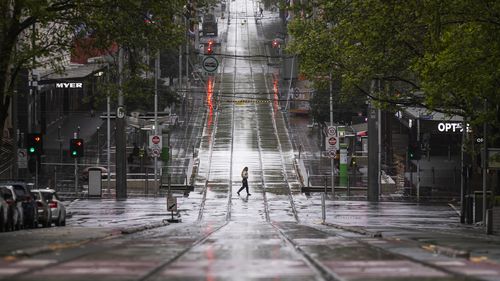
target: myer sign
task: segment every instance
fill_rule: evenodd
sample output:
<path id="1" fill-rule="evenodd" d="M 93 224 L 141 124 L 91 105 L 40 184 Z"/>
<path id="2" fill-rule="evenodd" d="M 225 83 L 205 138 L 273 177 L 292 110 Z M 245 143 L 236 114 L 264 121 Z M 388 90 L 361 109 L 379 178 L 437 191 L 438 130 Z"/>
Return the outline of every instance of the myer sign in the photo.
<path id="1" fill-rule="evenodd" d="M 83 88 L 83 83 L 79 82 L 58 82 L 54 84 L 56 88 L 73 89 L 78 89 Z"/>

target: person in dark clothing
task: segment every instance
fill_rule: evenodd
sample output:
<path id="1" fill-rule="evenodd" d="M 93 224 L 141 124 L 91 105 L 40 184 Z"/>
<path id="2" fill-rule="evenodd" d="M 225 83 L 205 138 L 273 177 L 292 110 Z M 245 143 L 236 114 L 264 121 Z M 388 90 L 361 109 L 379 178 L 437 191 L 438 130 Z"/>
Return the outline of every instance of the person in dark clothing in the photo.
<path id="1" fill-rule="evenodd" d="M 238 190 L 237 194 L 240 195 L 240 192 L 244 189 L 246 188 L 247 196 L 252 195 L 249 193 L 248 180 L 248 167 L 244 167 L 244 168 L 241 173 L 242 181 L 242 187 Z"/>

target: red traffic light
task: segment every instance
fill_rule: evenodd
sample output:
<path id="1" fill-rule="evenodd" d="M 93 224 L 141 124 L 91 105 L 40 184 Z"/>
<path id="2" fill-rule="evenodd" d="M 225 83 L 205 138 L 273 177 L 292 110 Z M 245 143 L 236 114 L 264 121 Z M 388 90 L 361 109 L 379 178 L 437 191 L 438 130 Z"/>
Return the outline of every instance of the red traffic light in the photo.
<path id="1" fill-rule="evenodd" d="M 209 46 L 212 46 L 214 44 L 213 40 L 209 40 L 208 43 Z"/>
<path id="2" fill-rule="evenodd" d="M 280 46 L 280 42 L 277 40 L 275 38 L 272 42 L 272 47 L 275 48 L 279 48 Z"/>
<path id="3" fill-rule="evenodd" d="M 33 134 L 28 134 L 26 140 L 26 147 L 29 155 L 39 155 L 43 154 L 43 146 L 42 135 L 38 133 L 31 133 Z"/>
<path id="4" fill-rule="evenodd" d="M 84 152 L 83 147 L 83 139 L 78 138 L 76 139 L 70 139 L 70 156 L 73 158 L 78 158 L 83 157 Z"/>

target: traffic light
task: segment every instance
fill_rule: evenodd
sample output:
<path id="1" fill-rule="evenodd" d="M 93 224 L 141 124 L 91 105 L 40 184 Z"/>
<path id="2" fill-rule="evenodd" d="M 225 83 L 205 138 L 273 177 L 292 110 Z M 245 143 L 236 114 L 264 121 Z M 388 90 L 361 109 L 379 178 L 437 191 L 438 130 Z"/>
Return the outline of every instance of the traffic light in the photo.
<path id="1" fill-rule="evenodd" d="M 26 145 L 28 154 L 31 155 L 39 155 L 43 154 L 43 146 L 42 135 L 38 133 L 27 134 L 27 143 Z"/>
<path id="2" fill-rule="evenodd" d="M 83 139 L 77 138 L 73 139 L 70 139 L 70 156 L 73 158 L 78 158 L 83 157 L 84 152 L 83 145 Z"/>
<path id="3" fill-rule="evenodd" d="M 420 143 L 418 142 L 413 142 L 408 145 L 408 158 L 411 160 L 420 160 L 421 156 L 421 150 Z"/>
<path id="4" fill-rule="evenodd" d="M 209 40 L 207 44 L 207 47 L 206 54 L 210 54 L 209 55 L 213 53 L 213 47 L 214 43 L 213 40 Z"/>
<path id="5" fill-rule="evenodd" d="M 280 43 L 279 40 L 275 39 L 272 41 L 272 48 L 278 48 L 280 47 Z"/>

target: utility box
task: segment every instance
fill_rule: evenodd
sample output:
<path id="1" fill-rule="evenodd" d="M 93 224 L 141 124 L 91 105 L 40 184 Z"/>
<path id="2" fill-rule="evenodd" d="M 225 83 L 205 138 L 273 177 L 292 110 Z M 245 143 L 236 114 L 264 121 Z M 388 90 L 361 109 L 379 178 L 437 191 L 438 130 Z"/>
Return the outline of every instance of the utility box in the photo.
<path id="1" fill-rule="evenodd" d="M 493 206 L 492 217 L 492 221 L 491 219 L 492 227 L 492 233 L 496 235 L 500 235 L 500 206 L 495 206 L 494 208 Z"/>
<path id="2" fill-rule="evenodd" d="M 88 196 L 91 197 L 102 197 L 102 172 L 100 168 L 89 168 L 88 172 L 89 177 L 88 186 Z"/>
<path id="3" fill-rule="evenodd" d="M 481 191 L 475 191 L 474 194 L 474 221 L 475 223 L 479 222 L 483 220 L 483 192 Z M 486 209 L 492 208 L 491 207 L 491 199 L 490 201 L 491 195 L 491 191 L 487 191 L 487 195 L 486 202 L 487 204 Z"/>

